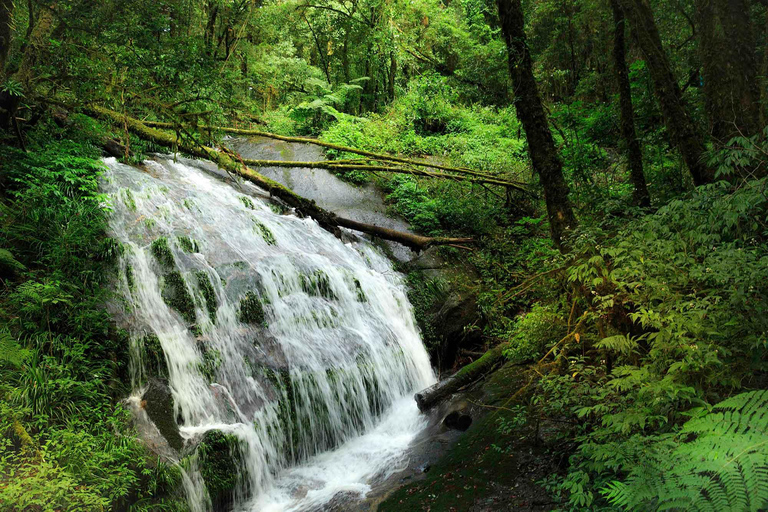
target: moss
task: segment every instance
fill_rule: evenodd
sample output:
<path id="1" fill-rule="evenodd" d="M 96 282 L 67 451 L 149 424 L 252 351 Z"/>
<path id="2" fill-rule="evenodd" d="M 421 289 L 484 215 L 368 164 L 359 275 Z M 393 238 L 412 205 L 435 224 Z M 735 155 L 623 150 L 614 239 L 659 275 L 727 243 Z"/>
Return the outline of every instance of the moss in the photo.
<path id="1" fill-rule="evenodd" d="M 255 229 L 257 229 L 260 233 L 264 241 L 269 245 L 276 245 L 276 240 L 273 234 L 269 228 L 262 223 L 257 220 L 254 220 L 255 225 Z"/>
<path id="2" fill-rule="evenodd" d="M 187 289 L 185 281 L 181 273 L 177 271 L 173 271 L 163 276 L 162 289 L 162 297 L 166 304 L 177 311 L 182 317 L 186 321 L 191 324 L 196 320 L 195 308 L 193 298 Z"/>
<path id="3" fill-rule="evenodd" d="M 200 471 L 213 504 L 214 510 L 228 510 L 233 502 L 235 492 L 241 479 L 242 455 L 239 442 L 236 436 L 225 434 L 218 430 L 211 430 L 205 433 L 201 442 L 197 449 L 197 453 L 200 458 Z"/>
<path id="4" fill-rule="evenodd" d="M 177 242 L 178 246 L 185 252 L 190 253 L 196 253 L 200 252 L 199 247 L 197 241 L 188 237 L 184 236 L 177 236 Z"/>
<path id="5" fill-rule="evenodd" d="M 360 302 L 367 302 L 367 298 L 362 288 L 361 284 L 357 278 L 353 278 L 353 283 L 354 283 L 357 300 Z"/>
<path id="6" fill-rule="evenodd" d="M 216 323 L 217 302 L 215 292 L 209 277 L 207 273 L 203 271 L 196 271 L 195 274 L 198 286 L 205 302 L 205 305 L 212 323 Z"/>
<path id="7" fill-rule="evenodd" d="M 133 291 L 135 288 L 135 278 L 133 268 L 131 264 L 127 264 L 125 268 L 125 275 L 127 283 L 129 290 Z"/>
<path id="8" fill-rule="evenodd" d="M 246 208 L 253 210 L 255 209 L 255 206 L 253 202 L 249 197 L 245 196 L 239 196 L 240 201 L 243 203 Z"/>
<path id="9" fill-rule="evenodd" d="M 287 213 L 289 209 L 280 203 L 274 202 L 269 202 L 268 205 L 272 212 L 282 215 Z"/>
<path id="10" fill-rule="evenodd" d="M 166 269 L 171 269 L 175 268 L 175 260 L 166 237 L 160 237 L 151 243 L 151 252 L 159 264 Z"/>
<path id="11" fill-rule="evenodd" d="M 145 369 L 149 375 L 157 377 L 168 377 L 169 374 L 165 355 L 158 337 L 153 331 L 145 335 L 141 340 L 141 345 L 143 353 L 143 360 Z"/>
<path id="12" fill-rule="evenodd" d="M 144 221 L 143 220 L 145 226 L 150 229 L 154 228 L 156 226 L 156 222 L 154 219 L 150 218 L 145 218 Z"/>
<path id="13" fill-rule="evenodd" d="M 133 194 L 131 190 L 127 188 L 122 189 L 122 194 L 120 194 L 123 202 L 130 211 L 136 211 L 137 208 Z"/>
<path id="14" fill-rule="evenodd" d="M 331 300 L 337 300 L 337 296 L 331 287 L 330 280 L 327 274 L 321 270 L 317 269 L 310 275 L 300 274 L 300 281 L 302 290 L 310 296 L 319 296 Z"/>
<path id="15" fill-rule="evenodd" d="M 214 350 L 202 350 L 202 361 L 198 367 L 199 372 L 211 383 L 215 381 L 217 372 L 222 362 L 220 350 L 212 349 Z"/>
<path id="16" fill-rule="evenodd" d="M 265 324 L 265 316 L 261 299 L 259 297 L 256 293 L 249 291 L 241 300 L 238 315 L 238 319 L 240 322 L 252 324 Z"/>
<path id="17" fill-rule="evenodd" d="M 191 211 L 195 206 L 195 205 L 194 201 L 188 198 L 185 198 L 182 203 L 184 207 Z"/>

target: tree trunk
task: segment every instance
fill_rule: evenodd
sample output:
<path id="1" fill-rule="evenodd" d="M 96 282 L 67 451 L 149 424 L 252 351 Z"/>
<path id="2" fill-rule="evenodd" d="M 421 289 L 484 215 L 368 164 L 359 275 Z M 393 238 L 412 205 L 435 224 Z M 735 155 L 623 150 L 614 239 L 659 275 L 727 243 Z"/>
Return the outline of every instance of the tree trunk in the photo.
<path id="1" fill-rule="evenodd" d="M 394 101 L 395 97 L 395 81 L 398 67 L 397 64 L 397 60 L 394 52 L 390 52 L 390 68 L 388 80 L 388 96 L 390 101 Z"/>
<path id="2" fill-rule="evenodd" d="M 660 105 L 672 142 L 679 150 L 697 186 L 713 181 L 715 175 L 706 165 L 704 161 L 705 147 L 700 134 L 689 116 L 684 103 L 681 90 L 673 74 L 669 59 L 663 47 L 650 5 L 647 0 L 618 0 L 620 7 L 629 21 L 645 59 L 653 81 L 655 94 Z"/>
<path id="3" fill-rule="evenodd" d="M 4 70 L 10 48 L 13 18 L 14 0 L 0 0 L 0 79 L 5 76 Z"/>
<path id="4" fill-rule="evenodd" d="M 710 130 L 715 143 L 726 146 L 730 139 L 741 134 L 748 137 L 760 131 L 760 92 L 757 70 L 756 46 L 752 30 L 749 3 L 745 0 L 697 0 L 700 39 L 699 44 L 703 66 L 704 90 Z"/>
<path id="5" fill-rule="evenodd" d="M 643 170 L 642 154 L 640 145 L 636 135 L 630 83 L 628 69 L 626 61 L 625 26 L 625 18 L 617 0 L 610 0 L 615 27 L 613 52 L 614 66 L 618 84 L 620 104 L 620 119 L 622 135 L 626 146 L 631 182 L 633 186 L 633 201 L 635 205 L 643 207 L 650 207 L 650 198 Z"/>
<path id="6" fill-rule="evenodd" d="M 480 358 L 462 368 L 452 376 L 438 383 L 415 394 L 414 398 L 420 411 L 425 412 L 446 399 L 462 388 L 478 380 L 503 364 L 506 359 L 503 352 L 509 345 L 504 343 L 488 351 Z"/>
<path id="7" fill-rule="evenodd" d="M 562 167 L 547 120 L 532 70 L 532 61 L 525 37 L 523 13 L 520 0 L 497 0 L 502 31 L 508 50 L 508 64 L 515 92 L 515 108 L 525 131 L 530 155 L 534 171 L 539 175 L 544 191 L 552 239 L 561 251 L 566 251 L 566 235 L 577 223 L 568 196 L 568 189 L 563 176 Z"/>

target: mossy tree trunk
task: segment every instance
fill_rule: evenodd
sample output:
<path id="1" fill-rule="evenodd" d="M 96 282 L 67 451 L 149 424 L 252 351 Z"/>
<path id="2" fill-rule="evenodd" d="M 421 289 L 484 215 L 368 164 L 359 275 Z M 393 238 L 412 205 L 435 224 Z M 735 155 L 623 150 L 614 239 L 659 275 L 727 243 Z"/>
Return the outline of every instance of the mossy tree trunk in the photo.
<path id="1" fill-rule="evenodd" d="M 547 120 L 532 69 L 532 60 L 525 36 L 523 12 L 520 0 L 497 0 L 502 31 L 508 51 L 508 63 L 515 94 L 515 108 L 525 131 L 530 155 L 534 171 L 539 175 L 544 192 L 552 238 L 555 243 L 562 251 L 566 250 L 566 234 L 575 227 L 577 223 L 568 195 L 568 189 L 562 171 L 562 165 Z"/>
<path id="2" fill-rule="evenodd" d="M 646 0 L 617 0 L 628 21 L 644 57 L 654 84 L 654 91 L 662 111 L 665 123 L 673 143 L 680 152 L 696 186 L 712 182 L 715 174 L 707 166 L 704 159 L 705 147 L 701 136 L 688 113 L 679 84 L 673 74 L 669 59 L 664 49 L 651 7 Z"/>
<path id="3" fill-rule="evenodd" d="M 641 147 L 635 131 L 634 114 L 628 68 L 626 60 L 625 24 L 625 17 L 619 5 L 617 0 L 610 0 L 614 23 L 614 43 L 613 48 L 614 68 L 617 80 L 619 92 L 621 133 L 625 143 L 630 173 L 630 179 L 633 186 L 633 201 L 635 205 L 643 207 L 650 207 L 650 196 L 644 176 Z"/>
<path id="4" fill-rule="evenodd" d="M 726 145 L 732 137 L 741 135 L 752 136 L 760 131 L 760 92 L 757 68 L 756 45 L 751 25 L 750 6 L 748 0 L 697 0 L 697 11 L 700 37 L 699 45 L 703 66 L 704 90 L 710 130 L 714 141 L 719 145 Z"/>

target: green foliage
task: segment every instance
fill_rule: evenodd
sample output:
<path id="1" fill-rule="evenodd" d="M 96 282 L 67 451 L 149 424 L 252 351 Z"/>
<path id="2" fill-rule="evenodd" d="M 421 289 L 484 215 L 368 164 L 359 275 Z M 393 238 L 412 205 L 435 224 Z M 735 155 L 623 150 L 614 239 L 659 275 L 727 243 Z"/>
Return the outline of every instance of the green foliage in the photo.
<path id="1" fill-rule="evenodd" d="M 217 430 L 209 430 L 204 435 L 196 451 L 196 456 L 199 457 L 201 473 L 207 489 L 212 501 L 217 508 L 225 508 L 233 502 L 235 492 L 238 487 L 241 476 L 242 457 L 238 438 L 233 435 L 229 435 Z"/>
<path id="2" fill-rule="evenodd" d="M 708 413 L 685 423 L 676 437 L 663 439 L 652 445 L 646 454 L 646 463 L 635 466 L 624 482 L 614 482 L 608 485 L 604 492 L 611 503 L 627 510 L 653 509 L 658 510 L 677 510 L 758 511 L 768 507 L 768 391 L 755 391 L 735 396 L 717 404 Z"/>
<path id="3" fill-rule="evenodd" d="M 447 284 L 443 278 L 430 278 L 420 271 L 413 271 L 406 274 L 408 299 L 413 308 L 413 312 L 421 334 L 422 340 L 430 353 L 434 353 L 438 351 L 443 340 L 438 335 L 438 326 L 434 325 L 434 314 L 447 297 Z"/>
<path id="4" fill-rule="evenodd" d="M 509 341 L 509 346 L 504 351 L 504 355 L 513 362 L 520 363 L 541 357 L 545 353 L 545 348 L 559 340 L 564 334 L 564 326 L 561 320 L 562 312 L 548 305 L 534 304 L 530 311 L 518 320 L 513 330 L 514 334 Z"/>
<path id="5" fill-rule="evenodd" d="M 72 125 L 63 130 L 43 124 L 28 135 L 29 152 L 22 153 L 0 145 L 0 153 L 5 163 L 0 176 L 7 186 L 0 198 L 0 246 L 8 249 L 15 261 L 13 278 L 7 280 L 0 298 L 0 372 L 0 487 L 0 510 L 70 510 L 97 511 L 125 507 L 134 500 L 154 500 L 153 462 L 130 428 L 128 414 L 116 401 L 127 392 L 120 382 L 127 379 L 128 339 L 113 328 L 104 307 L 109 297 L 109 282 L 115 277 L 118 245 L 106 236 L 108 202 L 98 190 L 98 179 L 104 167 L 95 157 L 99 154 L 90 144 L 92 125 L 83 126 L 76 117 Z"/>

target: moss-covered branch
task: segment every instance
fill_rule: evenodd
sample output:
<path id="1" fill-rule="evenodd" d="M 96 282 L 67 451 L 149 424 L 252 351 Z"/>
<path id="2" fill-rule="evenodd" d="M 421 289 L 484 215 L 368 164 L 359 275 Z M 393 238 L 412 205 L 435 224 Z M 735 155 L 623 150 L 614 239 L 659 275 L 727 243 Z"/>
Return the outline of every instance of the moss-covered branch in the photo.
<path id="1" fill-rule="evenodd" d="M 488 351 L 478 359 L 460 369 L 456 374 L 421 391 L 414 396 L 420 411 L 425 412 L 449 397 L 465 386 L 474 382 L 498 367 L 504 362 L 504 350 L 509 344 L 503 343 Z"/>
<path id="2" fill-rule="evenodd" d="M 238 175 L 266 190 L 272 195 L 279 198 L 302 214 L 313 218 L 324 228 L 334 232 L 343 227 L 362 232 L 400 243 L 414 250 L 423 250 L 434 245 L 452 245 L 472 243 L 472 238 L 427 237 L 362 223 L 340 217 L 320 207 L 313 201 L 298 195 L 283 185 L 260 174 L 247 166 L 239 156 L 233 153 L 227 153 L 199 144 L 180 139 L 175 134 L 147 126 L 141 121 L 99 106 L 90 106 L 85 110 L 88 114 L 123 125 L 140 137 L 161 146 L 213 161 L 221 168 Z"/>
<path id="3" fill-rule="evenodd" d="M 520 190 L 527 191 L 525 183 L 501 179 L 497 176 L 487 173 L 463 167 L 457 167 L 441 165 L 436 163 L 367 151 L 327 142 L 312 138 L 285 136 L 258 130 L 199 125 L 197 129 L 221 132 L 249 136 L 258 136 L 288 142 L 314 145 L 343 152 L 360 155 L 380 162 L 395 162 L 417 167 L 431 168 L 454 173 L 462 176 L 471 176 L 479 179 L 474 181 L 494 184 Z M 177 129 L 180 125 L 172 123 L 145 121 L 146 126 L 167 129 Z M 453 179 L 461 179 L 461 176 L 456 176 L 432 173 L 426 173 L 422 176 L 439 177 L 449 177 Z M 366 170 L 384 170 L 367 168 Z M 392 170 L 387 170 L 387 172 L 399 172 Z M 286 168 L 290 165 L 281 165 Z M 255 160 L 253 162 L 263 162 Z"/>

